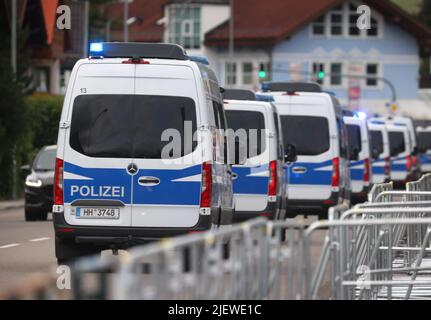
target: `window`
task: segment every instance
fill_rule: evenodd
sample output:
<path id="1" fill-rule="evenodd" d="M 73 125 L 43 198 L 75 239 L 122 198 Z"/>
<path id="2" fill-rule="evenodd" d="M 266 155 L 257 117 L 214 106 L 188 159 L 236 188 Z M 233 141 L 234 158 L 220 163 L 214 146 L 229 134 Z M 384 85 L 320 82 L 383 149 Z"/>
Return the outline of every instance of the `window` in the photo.
<path id="1" fill-rule="evenodd" d="M 242 129 L 246 130 L 247 136 L 247 157 L 250 158 L 261 154 L 265 151 L 266 147 L 265 134 L 265 123 L 263 114 L 261 112 L 247 111 L 241 111 L 227 110 L 226 115 L 229 128 L 235 131 Z M 253 129 L 255 133 L 251 133 Z"/>
<path id="2" fill-rule="evenodd" d="M 389 140 L 391 157 L 397 156 L 405 151 L 405 143 L 404 134 L 401 132 L 389 132 Z"/>
<path id="3" fill-rule="evenodd" d="M 360 127 L 356 125 L 347 125 L 348 138 L 348 142 L 350 154 L 354 153 L 352 152 L 354 151 L 361 152 L 362 148 L 361 133 Z"/>
<path id="4" fill-rule="evenodd" d="M 338 36 L 343 35 L 343 23 L 344 19 L 343 12 L 343 7 L 342 5 L 334 9 L 329 13 L 330 29 L 330 34 L 334 36 Z"/>
<path id="5" fill-rule="evenodd" d="M 235 62 L 227 62 L 225 65 L 225 81 L 227 85 L 236 85 L 237 83 L 237 66 Z"/>
<path id="6" fill-rule="evenodd" d="M 242 83 L 245 85 L 254 83 L 253 82 L 253 64 L 250 62 L 246 62 L 242 64 Z"/>
<path id="7" fill-rule="evenodd" d="M 33 69 L 33 84 L 36 92 L 49 92 L 49 68 L 47 67 L 37 67 Z"/>
<path id="8" fill-rule="evenodd" d="M 418 147 L 422 149 L 422 148 L 428 151 L 429 150 L 431 149 L 431 132 L 419 132 L 417 136 L 418 142 Z"/>
<path id="9" fill-rule="evenodd" d="M 381 29 L 381 19 L 375 16 L 371 17 L 371 28 L 369 29 L 362 30 L 358 28 L 357 23 L 360 16 L 357 11 L 357 5 L 347 2 L 343 3 L 345 4 L 340 5 L 326 13 L 325 15 L 321 16 L 312 22 L 311 27 L 311 32 L 313 36 L 319 36 L 338 37 L 342 36 L 353 37 L 375 37 L 379 36 Z"/>
<path id="10" fill-rule="evenodd" d="M 55 165 L 55 161 L 57 150 L 56 148 L 52 149 L 45 149 L 39 152 L 33 164 L 33 169 L 36 171 L 54 171 Z"/>
<path id="11" fill-rule="evenodd" d="M 367 77 L 371 77 L 366 79 L 366 83 L 367 87 L 377 87 L 378 83 L 378 79 L 372 77 L 377 77 L 379 72 L 379 68 L 378 64 L 373 63 L 369 63 L 367 64 L 366 65 L 366 73 Z"/>
<path id="12" fill-rule="evenodd" d="M 329 124 L 327 118 L 310 116 L 281 116 L 283 136 L 285 145 L 292 144 L 296 146 L 297 152 L 298 155 L 309 156 L 318 155 L 328 151 L 330 146 L 329 131 Z"/>
<path id="13" fill-rule="evenodd" d="M 370 130 L 371 146 L 371 150 L 374 152 L 378 153 L 379 155 L 383 153 L 384 152 L 384 148 L 383 135 L 381 131 L 373 130 L 371 132 Z"/>
<path id="14" fill-rule="evenodd" d="M 323 85 L 324 81 L 324 77 L 322 78 L 321 76 L 322 72 L 324 76 L 325 70 L 325 64 L 323 63 L 313 63 L 313 69 L 312 71 L 315 76 L 316 76 L 316 80 L 319 84 Z"/>
<path id="15" fill-rule="evenodd" d="M 341 86 L 342 84 L 342 78 L 341 74 L 343 73 L 342 67 L 342 63 L 331 63 L 330 66 L 330 74 L 331 72 L 330 81 L 330 85 L 333 86 Z"/>
<path id="16" fill-rule="evenodd" d="M 191 150 L 186 150 L 189 146 L 185 141 L 185 124 L 190 123 L 193 134 L 196 130 L 196 111 L 193 99 L 185 97 L 145 95 L 84 95 L 76 97 L 73 107 L 70 138 L 70 146 L 76 151 L 89 157 L 110 158 L 137 158 L 160 159 L 162 155 L 162 150 L 169 142 L 161 140 L 162 134 L 166 129 L 175 129 L 180 132 L 183 140 L 181 156 L 191 153 L 196 147 L 196 142 L 192 143 Z M 166 114 L 171 115 L 166 118 Z"/>
<path id="17" fill-rule="evenodd" d="M 199 49 L 201 44 L 201 10 L 199 6 L 187 5 L 170 5 L 168 13 L 169 15 L 168 38 L 168 42 L 176 43 L 187 49 Z"/>
<path id="18" fill-rule="evenodd" d="M 325 17 L 324 15 L 316 19 L 312 24 L 312 31 L 313 35 L 317 36 L 321 36 L 325 35 Z"/>

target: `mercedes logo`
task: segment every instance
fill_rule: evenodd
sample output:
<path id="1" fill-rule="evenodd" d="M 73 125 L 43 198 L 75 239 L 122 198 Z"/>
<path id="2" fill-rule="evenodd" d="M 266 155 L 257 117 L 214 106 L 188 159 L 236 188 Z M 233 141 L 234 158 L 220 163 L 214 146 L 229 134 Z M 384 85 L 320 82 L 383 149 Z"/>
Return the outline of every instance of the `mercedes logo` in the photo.
<path id="1" fill-rule="evenodd" d="M 138 166 L 134 163 L 132 163 L 128 165 L 127 170 L 130 175 L 135 175 L 138 171 Z"/>

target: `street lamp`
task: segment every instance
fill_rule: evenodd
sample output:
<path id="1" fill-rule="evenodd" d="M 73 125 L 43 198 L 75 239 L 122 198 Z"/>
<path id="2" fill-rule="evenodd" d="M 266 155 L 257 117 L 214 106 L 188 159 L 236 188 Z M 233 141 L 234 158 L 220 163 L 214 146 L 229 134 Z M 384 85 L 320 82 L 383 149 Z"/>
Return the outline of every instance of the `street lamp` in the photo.
<path id="1" fill-rule="evenodd" d="M 129 35 L 128 32 L 129 31 L 128 29 L 129 23 L 128 25 L 129 20 L 128 13 L 128 7 L 129 3 L 133 3 L 134 0 L 122 0 L 120 1 L 124 3 L 124 12 L 123 19 L 124 37 L 124 42 L 128 42 Z"/>

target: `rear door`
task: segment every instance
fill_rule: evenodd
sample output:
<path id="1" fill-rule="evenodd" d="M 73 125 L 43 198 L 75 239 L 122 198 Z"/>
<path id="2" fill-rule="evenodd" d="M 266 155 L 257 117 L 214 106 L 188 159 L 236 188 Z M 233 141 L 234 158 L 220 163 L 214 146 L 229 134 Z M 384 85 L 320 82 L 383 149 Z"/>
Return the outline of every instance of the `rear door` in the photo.
<path id="1" fill-rule="evenodd" d="M 350 160 L 350 170 L 351 180 L 352 192 L 357 193 L 361 192 L 363 190 L 364 186 L 365 160 L 366 153 L 365 150 L 366 146 L 364 144 L 363 133 L 361 129 L 362 121 L 361 119 L 350 117 L 345 117 L 344 119 L 347 127 L 348 135 L 350 155 L 355 148 L 358 153 L 358 159 Z"/>
<path id="2" fill-rule="evenodd" d="M 373 183 L 383 183 L 386 177 L 385 174 L 386 161 L 385 148 L 385 137 L 384 130 L 382 125 L 377 125 L 371 124 L 369 125 L 370 133 L 370 138 L 371 148 L 372 152 L 378 153 L 379 155 L 378 159 L 373 159 L 372 167 L 373 179 Z"/>
<path id="3" fill-rule="evenodd" d="M 421 127 L 417 129 L 417 138 L 418 146 L 422 153 L 421 154 L 420 163 L 422 172 L 431 172 L 431 128 L 427 127 L 428 128 L 423 128 Z"/>
<path id="4" fill-rule="evenodd" d="M 94 62 L 83 64 L 79 66 L 70 98 L 70 105 L 66 119 L 60 130 L 66 130 L 64 145 L 64 192 L 65 218 L 67 223 L 73 225 L 115 226 L 123 227 L 131 225 L 131 211 L 132 177 L 127 171 L 128 165 L 132 162 L 130 150 L 128 124 L 130 107 L 132 106 L 134 90 L 134 66 L 117 63 L 103 63 Z"/>
<path id="5" fill-rule="evenodd" d="M 198 111 L 199 101 L 194 71 L 191 67 L 183 65 L 165 65 L 154 63 L 136 66 L 135 106 L 133 119 L 130 124 L 134 129 L 135 133 L 132 140 L 133 148 L 133 162 L 137 169 L 132 179 L 133 190 L 132 199 L 133 205 L 131 222 L 134 227 L 180 227 L 184 228 L 193 227 L 198 222 L 201 190 L 202 156 L 201 144 L 197 143 L 199 136 L 193 142 L 193 135 L 197 130 L 200 115 Z"/>
<path id="6" fill-rule="evenodd" d="M 282 125 L 284 145 L 291 144 L 296 146 L 298 157 L 297 162 L 285 167 L 287 171 L 286 175 L 288 180 L 288 199 L 324 200 L 330 198 L 332 190 L 331 190 L 333 167 L 333 159 L 337 156 L 334 151 L 338 145 L 336 126 L 330 124 L 336 120 L 331 117 L 332 114 L 328 100 L 321 96 L 303 96 L 300 92 L 298 96 L 276 97 L 276 106 L 279 113 Z"/>
<path id="7" fill-rule="evenodd" d="M 388 128 L 389 141 L 391 156 L 391 180 L 401 181 L 407 179 L 407 157 L 409 153 L 410 147 L 408 140 L 408 135 L 407 128 L 401 126 L 390 125 Z"/>
<path id="8" fill-rule="evenodd" d="M 239 211 L 262 211 L 267 207 L 268 199 L 269 161 L 269 153 L 270 149 L 268 137 L 265 133 L 268 123 L 268 115 L 266 111 L 263 107 L 248 105 L 235 105 L 234 102 L 229 102 L 228 108 L 226 108 L 226 115 L 228 123 L 228 127 L 233 130 L 241 137 L 241 130 L 246 135 L 248 151 L 246 164 L 233 166 L 234 178 L 233 186 L 235 201 L 235 208 Z"/>

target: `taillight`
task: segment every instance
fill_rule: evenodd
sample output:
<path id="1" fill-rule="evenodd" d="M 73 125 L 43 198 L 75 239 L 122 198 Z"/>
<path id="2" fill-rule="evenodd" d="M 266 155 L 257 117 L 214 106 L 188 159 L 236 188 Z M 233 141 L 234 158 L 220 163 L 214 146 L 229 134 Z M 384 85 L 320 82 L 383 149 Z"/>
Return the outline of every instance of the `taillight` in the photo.
<path id="1" fill-rule="evenodd" d="M 369 159 L 365 159 L 365 167 L 364 178 L 364 182 L 366 183 L 370 182 L 370 161 Z"/>
<path id="2" fill-rule="evenodd" d="M 333 169 L 332 182 L 332 186 L 333 188 L 337 188 L 339 187 L 340 179 L 340 162 L 339 158 L 334 158 L 333 161 Z"/>
<path id="3" fill-rule="evenodd" d="M 412 165 L 414 169 L 417 165 L 418 163 L 418 157 L 417 156 L 413 156 L 412 159 Z"/>
<path id="4" fill-rule="evenodd" d="M 385 176 L 389 177 L 390 175 L 390 157 L 386 157 L 385 160 Z"/>
<path id="5" fill-rule="evenodd" d="M 271 196 L 276 196 L 277 194 L 277 162 L 275 161 L 271 161 L 269 165 L 269 180 L 268 195 Z"/>
<path id="6" fill-rule="evenodd" d="M 58 158 L 56 160 L 55 167 L 54 188 L 54 201 L 55 205 L 63 205 L 63 160 Z"/>
<path id="7" fill-rule="evenodd" d="M 201 198 L 200 207 L 203 208 L 209 208 L 211 207 L 212 197 L 212 167 L 211 163 L 207 162 L 202 165 L 202 181 L 201 194 Z"/>
<path id="8" fill-rule="evenodd" d="M 412 169 L 412 158 L 411 156 L 407 156 L 406 161 L 407 159 L 406 166 L 407 170 L 409 173 Z"/>

